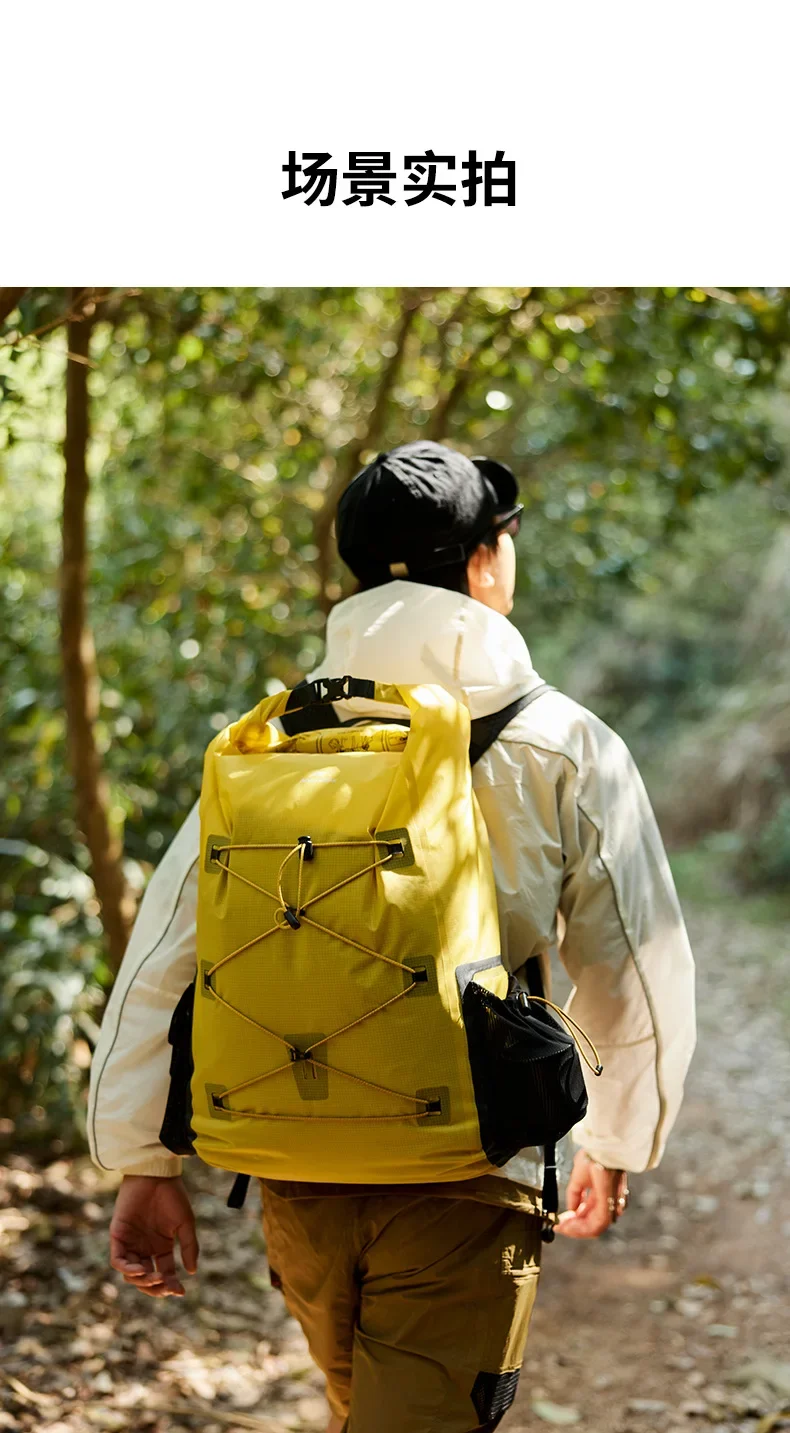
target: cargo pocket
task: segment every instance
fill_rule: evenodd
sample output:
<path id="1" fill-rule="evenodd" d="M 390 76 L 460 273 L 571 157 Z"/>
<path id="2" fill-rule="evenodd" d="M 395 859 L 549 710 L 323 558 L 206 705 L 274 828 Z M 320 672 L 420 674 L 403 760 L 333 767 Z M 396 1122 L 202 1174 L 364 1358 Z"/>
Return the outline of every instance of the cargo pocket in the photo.
<path id="1" fill-rule="evenodd" d="M 503 1251 L 502 1276 L 508 1280 L 510 1287 L 507 1294 L 503 1288 L 502 1305 L 510 1309 L 510 1325 L 502 1328 L 496 1356 L 490 1342 L 487 1350 L 489 1367 L 478 1372 L 470 1394 L 479 1422 L 480 1433 L 492 1433 L 511 1406 L 516 1395 L 530 1324 L 538 1289 L 539 1268 L 534 1251 L 530 1257 L 529 1241 Z M 535 1226 L 534 1236 L 530 1236 L 535 1250 L 540 1250 L 540 1220 L 530 1220 Z"/>
<path id="2" fill-rule="evenodd" d="M 491 1433 L 511 1406 L 516 1394 L 538 1288 L 542 1252 L 541 1217 L 503 1209 L 499 1214 L 497 1234 L 490 1247 L 486 1272 L 476 1266 L 472 1275 L 478 1275 L 479 1300 L 483 1316 L 476 1347 L 477 1371 L 469 1386 L 469 1396 L 479 1422 L 474 1427 L 484 1433 Z"/>

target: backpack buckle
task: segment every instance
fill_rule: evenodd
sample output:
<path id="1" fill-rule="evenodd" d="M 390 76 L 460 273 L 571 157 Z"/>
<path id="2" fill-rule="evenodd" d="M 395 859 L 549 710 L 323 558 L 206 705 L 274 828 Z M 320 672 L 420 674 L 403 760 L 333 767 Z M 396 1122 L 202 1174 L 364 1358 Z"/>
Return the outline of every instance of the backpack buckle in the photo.
<path id="1" fill-rule="evenodd" d="M 314 684 L 318 692 L 318 700 L 322 703 L 332 703 L 346 699 L 350 697 L 349 686 L 351 679 L 349 675 L 337 678 L 318 678 Z"/>

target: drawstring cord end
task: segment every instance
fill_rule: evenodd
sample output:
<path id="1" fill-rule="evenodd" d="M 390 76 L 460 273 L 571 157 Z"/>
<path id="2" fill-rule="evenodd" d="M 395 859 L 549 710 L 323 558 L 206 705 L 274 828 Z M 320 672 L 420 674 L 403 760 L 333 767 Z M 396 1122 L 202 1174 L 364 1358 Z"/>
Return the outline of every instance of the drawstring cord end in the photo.
<path id="1" fill-rule="evenodd" d="M 525 992 L 527 1004 L 530 1000 L 540 1003 L 554 1011 L 557 1016 L 563 1021 L 576 1044 L 579 1054 L 587 1066 L 597 1077 L 603 1073 L 603 1068 L 598 1051 L 593 1041 L 578 1023 L 567 1013 L 547 998 Z M 590 1059 L 578 1039 L 578 1034 L 582 1037 L 593 1057 L 594 1064 Z"/>

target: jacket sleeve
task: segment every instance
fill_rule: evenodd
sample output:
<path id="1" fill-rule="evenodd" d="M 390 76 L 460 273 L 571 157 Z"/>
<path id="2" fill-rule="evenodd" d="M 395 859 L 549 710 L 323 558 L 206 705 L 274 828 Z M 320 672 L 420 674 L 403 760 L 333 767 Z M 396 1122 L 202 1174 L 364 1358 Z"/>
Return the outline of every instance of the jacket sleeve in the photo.
<path id="1" fill-rule="evenodd" d="M 131 1174 L 174 1175 L 180 1173 L 182 1162 L 158 1142 L 168 1093 L 170 1054 L 168 1034 L 171 1017 L 180 996 L 193 977 L 196 969 L 196 922 L 199 821 L 197 804 L 187 817 L 148 884 L 105 1013 L 92 1064 L 88 1108 L 88 1134 L 92 1158 L 99 1167 Z"/>
<path id="2" fill-rule="evenodd" d="M 639 1172 L 657 1165 L 682 1101 L 684 1080 L 695 1044 L 694 964 L 664 846 L 643 782 L 624 743 L 600 720 L 587 713 L 583 757 L 559 797 L 564 866 L 559 908 L 565 924 L 559 955 L 575 986 L 566 1009 L 597 1044 L 604 1070 L 599 1078 L 584 1070 L 590 1100 L 586 1119 L 573 1132 L 574 1140 L 605 1166 Z"/>

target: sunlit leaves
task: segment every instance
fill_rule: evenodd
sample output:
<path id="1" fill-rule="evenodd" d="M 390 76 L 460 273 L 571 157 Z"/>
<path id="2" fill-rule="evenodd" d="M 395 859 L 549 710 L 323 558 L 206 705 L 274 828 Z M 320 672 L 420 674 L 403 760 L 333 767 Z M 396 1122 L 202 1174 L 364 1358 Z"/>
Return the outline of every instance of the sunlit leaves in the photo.
<path id="1" fill-rule="evenodd" d="M 292 683 L 318 662 L 324 619 L 318 607 L 316 520 L 352 444 L 364 444 L 382 373 L 394 354 L 404 295 L 394 289 L 181 289 L 142 290 L 95 327 L 89 385 L 92 399 L 91 608 L 102 687 L 96 735 L 110 776 L 113 822 L 123 825 L 127 855 L 143 875 L 160 856 L 198 792 L 203 747 L 215 732 L 276 683 Z M 744 481 L 770 485 L 781 455 L 758 396 L 773 383 L 790 336 L 788 295 L 776 289 L 425 289 L 407 299 L 420 301 L 386 410 L 381 449 L 421 435 L 443 438 L 469 452 L 486 451 L 514 466 L 525 502 L 517 618 L 533 634 L 554 630 L 568 611 L 600 612 L 615 590 L 650 593 L 657 555 L 689 519 L 697 499 Z M 0 352 L 0 543 L 0 682 L 12 696 L 0 719 L 8 759 L 0 772 L 0 807 L 7 833 L 82 872 L 85 862 L 75 827 L 65 751 L 57 645 L 57 569 L 65 338 L 61 330 L 30 337 L 65 311 L 66 290 L 32 290 L 8 322 Z M 5 873 L 0 915 L 8 912 L 16 890 L 30 916 L 3 936 L 37 971 L 59 961 L 84 967 L 87 990 L 101 946 L 95 917 L 42 882 L 61 878 L 16 864 Z M 63 1013 L 42 975 L 37 1020 L 51 1033 Z M 339 565 L 330 591 L 343 595 Z"/>

